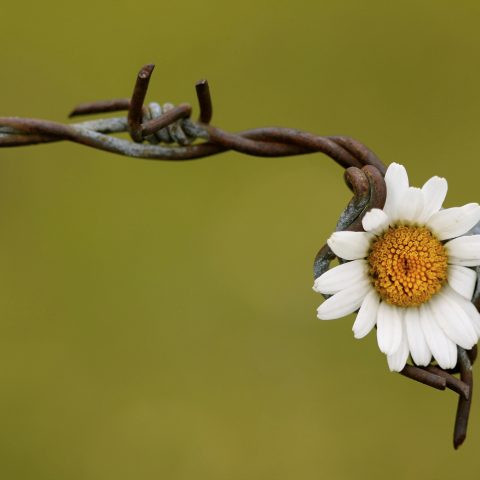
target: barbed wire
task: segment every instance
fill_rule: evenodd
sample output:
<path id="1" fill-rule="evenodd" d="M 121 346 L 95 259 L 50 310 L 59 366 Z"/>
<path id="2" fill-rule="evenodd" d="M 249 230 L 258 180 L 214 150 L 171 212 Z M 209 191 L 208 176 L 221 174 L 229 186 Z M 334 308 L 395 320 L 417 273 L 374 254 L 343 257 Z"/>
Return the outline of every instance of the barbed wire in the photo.
<path id="1" fill-rule="evenodd" d="M 130 157 L 168 161 L 184 161 L 204 158 L 230 150 L 253 156 L 276 157 L 297 155 L 320 152 L 331 158 L 345 169 L 345 181 L 354 196 L 342 214 L 337 225 L 336 231 L 362 231 L 362 217 L 372 208 L 383 208 L 386 196 L 384 177 L 387 168 L 376 155 L 362 143 L 350 137 L 342 136 L 321 136 L 295 129 L 275 127 L 257 128 L 234 133 L 227 132 L 210 124 L 213 112 L 210 90 L 207 80 L 198 81 L 195 85 L 199 108 L 198 120 L 191 120 L 192 108 L 187 102 L 176 106 L 170 103 L 161 104 L 156 102 L 144 104 L 154 65 L 148 64 L 139 71 L 131 97 L 127 98 L 97 101 L 78 105 L 70 114 L 70 119 L 86 115 L 126 111 L 128 115 L 66 124 L 47 120 L 17 117 L 0 117 L 0 147 L 22 146 L 63 141 L 70 141 L 94 148 Z M 468 352 L 458 346 L 458 364 L 454 370 L 446 370 L 432 364 L 424 368 L 407 364 L 400 374 L 436 389 L 450 389 L 459 395 L 454 431 L 454 445 L 457 449 L 466 437 L 473 384 L 472 367 L 477 355 L 477 346 Z M 318 277 L 328 269 L 335 256 L 326 243 L 318 253 L 314 262 L 314 279 Z M 480 282 L 478 282 L 472 302 L 480 311 Z M 117 138 L 114 134 L 129 132 L 131 140 Z M 454 374 L 460 374 L 459 380 Z"/>
<path id="2" fill-rule="evenodd" d="M 154 65 L 145 65 L 138 74 L 131 98 L 92 102 L 79 105 L 70 113 L 70 117 L 128 110 L 128 116 L 66 124 L 45 120 L 14 117 L 0 117 L 0 147 L 21 146 L 67 140 L 106 151 L 137 158 L 172 161 L 192 160 L 206 157 L 230 150 L 256 156 L 275 157 L 320 152 L 330 157 L 345 168 L 372 165 L 384 174 L 386 167 L 371 150 L 353 138 L 341 136 L 321 136 L 289 128 L 258 128 L 231 134 L 210 124 L 213 110 L 209 86 L 205 79 L 196 83 L 196 91 L 200 112 L 197 122 L 191 119 L 192 107 L 185 103 L 175 106 L 169 103 L 162 105 L 155 102 L 143 106 Z M 128 132 L 132 140 L 119 139 L 112 134 Z"/>

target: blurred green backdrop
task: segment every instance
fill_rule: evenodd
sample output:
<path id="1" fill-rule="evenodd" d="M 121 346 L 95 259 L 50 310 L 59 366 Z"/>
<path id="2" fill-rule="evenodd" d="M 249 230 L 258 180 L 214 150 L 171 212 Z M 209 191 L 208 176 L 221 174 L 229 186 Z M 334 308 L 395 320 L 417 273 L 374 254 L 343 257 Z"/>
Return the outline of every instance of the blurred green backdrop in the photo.
<path id="1" fill-rule="evenodd" d="M 476 393 L 467 443 L 454 453 L 451 438 L 456 399 L 454 393 L 434 391 L 390 373 L 373 335 L 362 341 L 352 339 L 352 318 L 322 323 L 314 316 L 321 297 L 312 292 L 311 264 L 315 253 L 328 236 L 349 197 L 340 168 L 321 155 L 265 160 L 230 153 L 201 161 L 175 165 L 124 158 L 64 143 L 0 151 L 0 478 L 20 480 L 227 479 L 449 479 L 474 474 L 480 468 L 480 392 Z M 148 99 L 194 103 L 194 81 L 207 76 L 211 84 L 215 110 L 213 123 L 228 130 L 271 125 L 291 126 L 323 134 L 350 134 L 369 145 L 387 162 L 404 162 L 417 185 L 436 173 L 449 179 L 448 206 L 478 201 L 480 81 L 480 4 L 475 1 L 328 1 L 159 2 L 87 1 L 5 2 L 0 6 L 2 55 L 0 115 L 18 115 L 63 120 L 73 105 L 81 101 L 129 96 L 138 67 L 147 62 L 157 63 Z"/>

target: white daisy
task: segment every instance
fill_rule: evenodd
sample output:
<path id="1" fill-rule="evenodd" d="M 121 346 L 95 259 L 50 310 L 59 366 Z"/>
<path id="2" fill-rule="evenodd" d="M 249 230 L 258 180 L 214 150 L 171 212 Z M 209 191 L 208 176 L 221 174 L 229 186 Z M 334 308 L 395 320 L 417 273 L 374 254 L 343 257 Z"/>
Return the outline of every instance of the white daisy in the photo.
<path id="1" fill-rule="evenodd" d="M 390 370 L 399 372 L 403 369 L 410 354 L 416 365 L 427 366 L 433 357 L 443 369 L 455 368 L 457 360 L 457 346 L 470 350 L 480 338 L 480 314 L 471 302 L 477 279 L 476 271 L 468 267 L 480 266 L 480 235 L 466 235 L 480 220 L 480 206 L 475 202 L 456 208 L 441 209 L 448 189 L 445 178 L 433 177 L 420 189 L 409 186 L 407 173 L 403 165 L 392 163 L 385 174 L 387 193 L 384 209 L 372 209 L 364 216 L 362 224 L 365 232 L 334 232 L 327 242 L 334 253 L 346 262 L 328 271 L 315 280 L 314 291 L 331 295 L 318 309 L 318 317 L 323 320 L 340 318 L 359 309 L 353 328 L 355 338 L 365 337 L 376 324 L 378 346 L 387 357 Z"/>

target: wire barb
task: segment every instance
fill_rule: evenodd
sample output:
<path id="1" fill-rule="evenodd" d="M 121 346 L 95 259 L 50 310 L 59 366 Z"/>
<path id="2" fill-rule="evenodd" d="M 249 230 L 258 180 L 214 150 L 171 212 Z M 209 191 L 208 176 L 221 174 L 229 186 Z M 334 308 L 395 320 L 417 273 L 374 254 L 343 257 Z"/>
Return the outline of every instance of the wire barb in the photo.
<path id="1" fill-rule="evenodd" d="M 134 141 L 140 143 L 143 141 L 142 123 L 143 111 L 143 105 L 147 92 L 150 79 L 153 72 L 154 66 L 153 64 L 146 64 L 139 72 L 135 84 L 130 103 L 128 113 L 128 121 L 129 133 Z"/>
<path id="2" fill-rule="evenodd" d="M 213 110 L 209 85 L 207 80 L 199 80 L 195 86 L 197 95 L 197 99 L 199 104 L 200 112 L 198 120 L 201 123 L 205 124 L 209 124 L 212 118 Z"/>

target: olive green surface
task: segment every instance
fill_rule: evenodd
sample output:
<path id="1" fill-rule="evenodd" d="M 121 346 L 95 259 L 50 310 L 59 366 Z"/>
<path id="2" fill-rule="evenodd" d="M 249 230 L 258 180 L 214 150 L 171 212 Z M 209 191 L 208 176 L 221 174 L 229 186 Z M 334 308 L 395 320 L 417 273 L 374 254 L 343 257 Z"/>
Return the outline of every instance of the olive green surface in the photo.
<path id="1" fill-rule="evenodd" d="M 130 159 L 68 143 L 0 150 L 0 478 L 8 480 L 196 480 L 433 479 L 474 478 L 480 470 L 480 389 L 475 394 L 468 439 L 457 453 L 451 446 L 456 394 L 432 390 L 390 372 L 372 334 L 360 342 L 351 333 L 353 317 L 324 323 L 315 318 L 321 296 L 312 292 L 312 258 L 331 232 L 349 197 L 339 166 L 320 154 L 278 159 L 255 158 L 233 153 L 181 164 Z M 327 135 L 344 133 L 367 143 L 384 161 L 405 163 L 414 186 L 437 174 L 449 180 L 448 207 L 478 201 L 480 113 L 480 4 L 475 1 L 247 1 L 37 2 L 2 2 L 1 29 L 0 114 L 63 120 L 76 102 L 129 96 L 137 70 L 145 63 L 156 63 L 148 99 L 195 104 L 194 81 L 206 77 L 211 82 L 215 124 L 229 131 L 277 124 Z"/>

